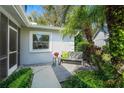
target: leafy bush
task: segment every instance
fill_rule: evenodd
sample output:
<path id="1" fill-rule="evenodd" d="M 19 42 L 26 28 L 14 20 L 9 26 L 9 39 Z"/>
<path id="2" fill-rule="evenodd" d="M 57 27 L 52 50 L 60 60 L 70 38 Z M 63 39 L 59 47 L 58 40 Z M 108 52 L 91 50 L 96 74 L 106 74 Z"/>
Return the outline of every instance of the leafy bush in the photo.
<path id="1" fill-rule="evenodd" d="M 116 87 L 120 86 L 121 88 L 121 85 L 118 85 L 118 86 L 114 83 L 115 81 L 115 74 L 116 70 L 115 69 L 111 63 L 111 56 L 109 54 L 101 52 L 102 51 L 96 51 L 96 54 L 92 55 L 92 61 L 95 65 L 96 67 L 97 65 L 98 70 L 96 72 L 96 76 L 100 78 L 100 81 L 101 79 L 104 83 L 104 87 Z"/>
<path id="2" fill-rule="evenodd" d="M 75 50 L 78 52 L 82 51 L 82 52 L 86 50 L 86 48 L 89 44 L 87 41 L 83 40 L 84 41 L 77 42 L 77 44 L 75 46 Z"/>
<path id="3" fill-rule="evenodd" d="M 105 62 L 110 62 L 111 60 L 111 55 L 106 53 L 103 53 L 102 56 L 102 60 Z"/>
<path id="4" fill-rule="evenodd" d="M 0 87 L 3 88 L 13 88 L 11 87 L 16 88 L 23 88 L 30 87 L 32 81 L 31 81 L 33 73 L 32 75 L 32 71 L 31 68 L 25 68 L 23 69 L 22 69 L 17 72 L 15 72 L 11 75 L 4 81 L 0 82 Z"/>
<path id="5" fill-rule="evenodd" d="M 69 52 L 65 51 L 63 51 L 62 54 L 62 58 L 65 59 L 69 57 Z"/>
<path id="6" fill-rule="evenodd" d="M 106 81 L 104 80 L 114 79 L 114 74 L 115 70 L 112 65 L 113 64 L 108 63 L 104 63 L 100 66 L 102 66 L 102 72 L 97 71 L 97 76 L 99 76 L 102 80 Z"/>
<path id="7" fill-rule="evenodd" d="M 83 50 L 77 50 L 79 49 L 78 46 L 80 47 L 80 45 L 77 45 L 84 40 L 82 38 L 82 33 L 81 32 L 76 36 L 75 37 L 75 51 L 78 52 Z M 82 49 L 82 48 L 83 47 L 79 48 Z"/>
<path id="8" fill-rule="evenodd" d="M 78 42 L 76 46 L 75 47 L 75 51 L 79 51 L 77 52 L 82 51 L 83 51 L 82 45 L 83 47 L 83 42 Z"/>
<path id="9" fill-rule="evenodd" d="M 95 53 L 95 55 L 100 56 L 102 53 L 102 51 L 100 50 L 96 50 Z"/>
<path id="10" fill-rule="evenodd" d="M 105 56 L 105 60 L 98 58 L 98 56 L 94 59 L 96 60 L 96 58 L 100 60 L 97 60 L 98 63 L 99 61 L 99 66 L 100 64 L 102 70 L 101 71 L 97 70 L 93 71 L 79 71 L 75 73 L 77 74 L 75 74 L 62 83 L 62 87 L 69 88 L 97 88 L 101 87 L 106 88 L 116 88 L 120 87 L 123 88 L 124 86 L 124 73 L 122 74 L 123 78 L 115 78 L 116 74 L 114 73 L 116 73 L 116 69 L 114 67 L 111 63 L 111 62 L 108 61 L 108 57 L 106 62 L 106 58 Z M 94 55 L 93 57 L 95 57 Z"/>
<path id="11" fill-rule="evenodd" d="M 97 73 L 98 71 L 98 76 L 102 78 L 101 79 L 105 80 L 112 79 L 114 78 L 114 74 L 115 70 L 112 64 L 111 63 L 111 58 L 110 54 L 106 53 L 102 52 L 104 51 L 98 50 L 97 50 L 93 56 L 92 54 L 92 61 L 95 65 L 95 67 L 96 65 L 98 69 Z"/>
<path id="12" fill-rule="evenodd" d="M 100 80 L 99 76 L 98 78 L 95 71 L 78 71 L 80 72 L 76 72 L 76 74 L 71 77 L 67 80 L 62 83 L 62 86 L 68 88 L 100 88 L 104 87 L 104 82 L 101 80 Z"/>
<path id="13" fill-rule="evenodd" d="M 124 77 L 121 82 L 121 84 L 120 82 L 117 86 L 116 83 L 115 84 L 116 80 L 116 78 L 115 80 L 112 74 L 109 74 L 112 72 L 107 71 L 110 73 L 107 74 L 106 72 L 106 77 L 103 73 L 99 73 L 96 71 L 80 71 L 78 72 L 74 75 L 69 78 L 65 81 L 61 83 L 62 87 L 65 88 L 111 88 L 124 87 Z M 112 68 L 111 67 L 109 68 L 108 69 L 108 70 Z"/>
<path id="14" fill-rule="evenodd" d="M 82 32 L 78 32 L 80 33 L 75 37 L 75 51 L 78 52 L 83 52 L 84 56 L 83 54 L 83 59 L 88 61 L 91 59 L 90 58 L 89 54 L 91 54 L 90 51 L 91 46 L 90 48 L 91 44 L 89 44 L 87 40 L 83 38 L 82 37 Z M 89 60 L 88 60 L 88 59 L 89 59 Z"/>
<path id="15" fill-rule="evenodd" d="M 104 45 L 102 48 L 105 53 L 109 53 L 110 52 L 109 45 Z"/>

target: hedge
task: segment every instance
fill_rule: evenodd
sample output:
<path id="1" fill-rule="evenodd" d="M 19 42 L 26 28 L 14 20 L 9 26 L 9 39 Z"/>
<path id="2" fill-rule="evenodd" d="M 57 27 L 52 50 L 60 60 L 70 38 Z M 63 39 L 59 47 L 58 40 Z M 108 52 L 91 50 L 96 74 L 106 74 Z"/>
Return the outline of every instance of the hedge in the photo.
<path id="1" fill-rule="evenodd" d="M 32 82 L 32 75 L 33 77 L 32 69 L 30 68 L 24 68 L 22 69 L 18 70 L 20 71 L 15 72 L 11 75 L 5 80 L 0 82 L 0 88 L 23 88 L 30 87 Z"/>

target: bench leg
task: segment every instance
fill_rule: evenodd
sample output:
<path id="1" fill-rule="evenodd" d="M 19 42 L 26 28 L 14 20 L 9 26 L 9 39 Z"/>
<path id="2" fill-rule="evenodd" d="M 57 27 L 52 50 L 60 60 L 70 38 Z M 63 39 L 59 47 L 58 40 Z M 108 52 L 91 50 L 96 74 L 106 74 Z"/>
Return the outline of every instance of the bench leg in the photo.
<path id="1" fill-rule="evenodd" d="M 60 59 L 60 66 L 63 62 L 64 61 Z"/>

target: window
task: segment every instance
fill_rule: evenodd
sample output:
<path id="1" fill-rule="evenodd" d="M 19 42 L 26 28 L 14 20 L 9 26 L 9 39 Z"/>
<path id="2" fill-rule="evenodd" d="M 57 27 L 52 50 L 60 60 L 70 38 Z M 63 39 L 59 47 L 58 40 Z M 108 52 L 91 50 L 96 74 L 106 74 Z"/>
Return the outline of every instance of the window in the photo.
<path id="1" fill-rule="evenodd" d="M 32 39 L 31 44 L 31 50 L 33 51 L 40 52 L 44 50 L 50 50 L 50 33 L 40 32 L 32 32 L 31 35 L 31 41 Z"/>
<path id="2" fill-rule="evenodd" d="M 49 35 L 45 35 L 37 34 L 33 34 L 33 49 L 48 49 L 49 47 Z"/>

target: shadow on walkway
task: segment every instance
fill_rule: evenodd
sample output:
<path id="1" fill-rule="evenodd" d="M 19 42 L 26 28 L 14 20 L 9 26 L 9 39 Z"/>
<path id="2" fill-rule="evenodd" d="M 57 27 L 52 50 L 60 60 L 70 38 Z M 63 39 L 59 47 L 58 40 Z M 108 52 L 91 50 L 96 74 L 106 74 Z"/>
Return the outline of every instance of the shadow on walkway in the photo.
<path id="1" fill-rule="evenodd" d="M 82 70 L 92 70 L 96 69 L 96 68 L 92 66 L 88 66 L 84 65 L 85 66 L 81 65 L 72 64 L 62 63 L 64 64 L 53 66 L 52 66 L 54 73 L 55 71 L 56 77 L 57 77 L 59 82 L 65 81 L 68 77 L 72 76 L 75 72 L 75 71 Z"/>
<path id="2" fill-rule="evenodd" d="M 63 65 L 58 65 L 56 66 L 52 66 L 53 69 L 56 75 L 56 77 L 57 77 L 59 82 L 65 81 L 66 79 L 72 75 L 72 73 L 67 70 Z"/>

